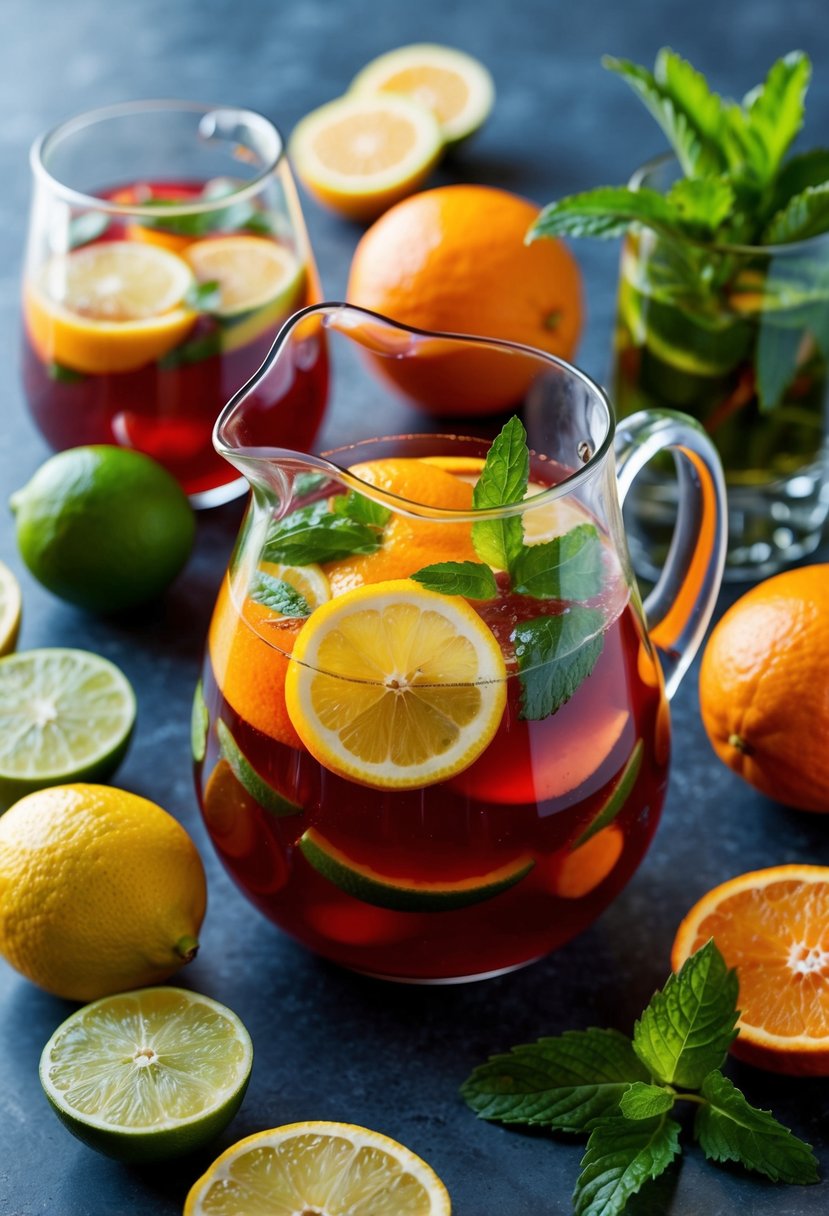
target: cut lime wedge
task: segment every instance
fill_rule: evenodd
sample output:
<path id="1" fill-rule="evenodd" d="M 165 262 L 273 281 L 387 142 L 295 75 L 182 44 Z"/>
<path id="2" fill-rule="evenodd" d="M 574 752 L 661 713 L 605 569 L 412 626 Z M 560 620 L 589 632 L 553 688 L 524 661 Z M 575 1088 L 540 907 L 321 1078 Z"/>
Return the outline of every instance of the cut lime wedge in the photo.
<path id="1" fill-rule="evenodd" d="M 125 755 L 134 724 L 137 703 L 131 686 L 119 668 L 99 656 L 82 650 L 52 648 L 33 650 L 0 658 L 0 809 L 4 810 L 21 797 L 39 788 L 78 781 L 103 781 L 110 777 Z"/>
<path id="2" fill-rule="evenodd" d="M 172 987 L 157 987 L 110 996 L 83 1007 L 61 1024 L 44 1047 L 39 1066 L 40 1081 L 51 1104 L 70 1131 L 90 1146 L 120 1160 L 139 1163 L 155 1161 L 193 1151 L 218 1135 L 236 1114 L 247 1086 L 254 1054 L 249 1034 L 238 1016 L 218 1002 L 196 993 Z"/>
<path id="3" fill-rule="evenodd" d="M 0 562 L 0 656 L 8 654 L 14 650 L 18 636 L 21 618 L 21 593 L 16 577 L 6 565 Z"/>

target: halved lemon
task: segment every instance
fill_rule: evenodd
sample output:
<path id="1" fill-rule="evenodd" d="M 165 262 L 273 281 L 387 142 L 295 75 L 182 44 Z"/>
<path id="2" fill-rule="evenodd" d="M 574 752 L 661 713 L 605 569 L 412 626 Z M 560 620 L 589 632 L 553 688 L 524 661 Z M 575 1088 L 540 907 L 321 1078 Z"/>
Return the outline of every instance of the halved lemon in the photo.
<path id="1" fill-rule="evenodd" d="M 428 591 L 409 579 L 362 585 L 324 604 L 306 621 L 297 638 L 284 687 L 289 717 L 306 748 L 326 767 L 357 782 L 379 788 L 412 788 L 440 782 L 465 769 L 485 750 L 499 727 L 506 700 L 506 669 L 501 651 L 491 632 L 464 599 Z"/>
<path id="2" fill-rule="evenodd" d="M 0 656 L 8 654 L 15 649 L 21 620 L 22 602 L 19 584 L 13 573 L 4 563 L 0 562 Z"/>
<path id="3" fill-rule="evenodd" d="M 359 95 L 383 93 L 403 94 L 430 110 L 438 121 L 445 141 L 450 144 L 464 139 L 480 127 L 491 111 L 494 99 L 494 85 L 490 73 L 477 59 L 456 49 L 436 44 L 413 44 L 385 53 L 369 63 L 352 82 L 351 90 Z"/>
<path id="4" fill-rule="evenodd" d="M 296 172 L 308 190 L 321 202 L 339 213 L 355 219 L 372 219 L 395 202 L 412 192 L 423 182 L 439 158 L 443 145 L 440 127 L 430 111 L 404 97 L 384 93 L 377 96 L 346 96 L 322 106 L 304 118 L 295 129 L 290 146 Z"/>
<path id="5" fill-rule="evenodd" d="M 268 238 L 244 235 L 205 238 L 189 245 L 183 255 L 200 283 L 217 282 L 219 291 L 219 307 L 213 311 L 225 320 L 267 307 L 270 313 L 288 315 L 298 301 L 304 278 L 304 265 L 292 250 Z"/>
<path id="6" fill-rule="evenodd" d="M 105 241 L 51 259 L 24 289 L 24 317 L 31 340 L 39 356 L 47 363 L 55 363 L 83 373 L 102 373 L 134 370 L 165 355 L 189 333 L 197 314 L 183 303 L 194 277 L 187 263 L 173 253 L 158 247 L 130 241 Z"/>
<path id="7" fill-rule="evenodd" d="M 444 1185 L 426 1162 L 398 1142 L 371 1130 L 345 1123 L 315 1121 L 287 1125 L 246 1137 L 222 1154 L 193 1186 L 185 1201 L 184 1216 L 273 1216 L 305 1213 L 320 1216 L 348 1216 L 359 1212 L 377 1216 L 451 1216 L 451 1201 Z"/>

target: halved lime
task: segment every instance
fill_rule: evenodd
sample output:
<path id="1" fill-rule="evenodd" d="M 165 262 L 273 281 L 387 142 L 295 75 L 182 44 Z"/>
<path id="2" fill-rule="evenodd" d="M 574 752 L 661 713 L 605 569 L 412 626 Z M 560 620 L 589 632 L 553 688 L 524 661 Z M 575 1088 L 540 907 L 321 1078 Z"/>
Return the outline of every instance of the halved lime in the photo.
<path id="1" fill-rule="evenodd" d="M 467 137 L 481 126 L 491 111 L 494 100 L 494 85 L 489 71 L 476 59 L 464 52 L 438 44 L 413 44 L 387 52 L 370 62 L 353 81 L 350 90 L 360 96 L 383 92 L 403 94 L 432 112 L 440 125 L 446 143 L 455 143 Z"/>
<path id="2" fill-rule="evenodd" d="M 19 632 L 22 602 L 19 584 L 13 573 L 4 563 L 0 562 L 0 656 L 6 655 L 14 650 Z"/>
<path id="3" fill-rule="evenodd" d="M 43 787 L 79 781 L 105 781 L 115 770 L 125 755 L 135 721 L 136 701 L 130 682 L 114 664 L 92 653 L 74 649 L 53 648 L 33 650 L 0 658 L 0 809 L 4 810 L 21 797 Z"/>
<path id="4" fill-rule="evenodd" d="M 44 1047 L 39 1066 L 40 1081 L 54 1110 L 71 1132 L 93 1148 L 126 1162 L 153 1162 L 192 1151 L 217 1136 L 236 1114 L 244 1095 L 252 1066 L 253 1050 L 249 1034 L 237 1014 L 206 996 L 173 987 L 156 987 L 106 997 L 81 1008 L 60 1025 Z"/>
<path id="5" fill-rule="evenodd" d="M 384 876 L 368 866 L 359 863 L 348 857 L 314 828 L 309 828 L 299 840 L 298 847 L 309 864 L 326 879 L 353 897 L 373 905 L 399 911 L 436 912 L 458 909 L 491 899 L 521 881 L 533 868 L 534 860 L 526 854 L 487 872 L 453 881 Z"/>

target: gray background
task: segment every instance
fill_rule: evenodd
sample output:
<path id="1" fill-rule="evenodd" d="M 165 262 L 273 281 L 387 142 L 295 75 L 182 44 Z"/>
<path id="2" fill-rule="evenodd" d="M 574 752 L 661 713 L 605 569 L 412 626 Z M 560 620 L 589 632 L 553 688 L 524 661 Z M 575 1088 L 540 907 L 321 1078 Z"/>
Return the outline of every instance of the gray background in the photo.
<path id="1" fill-rule="evenodd" d="M 39 992 L 0 962 L 0 1211 L 6 1216 L 98 1216 L 179 1212 L 188 1187 L 219 1149 L 258 1129 L 304 1118 L 333 1118 L 362 1123 L 399 1138 L 430 1161 L 447 1183 L 458 1216 L 542 1216 L 567 1213 L 582 1147 L 570 1141 L 512 1132 L 477 1122 L 456 1097 L 457 1084 L 491 1051 L 573 1027 L 608 1024 L 626 1030 L 668 968 L 669 943 L 685 910 L 708 887 L 746 869 L 793 861 L 829 863 L 829 821 L 781 809 L 751 791 L 714 760 L 699 723 L 695 666 L 675 701 L 675 765 L 664 819 L 650 854 L 630 887 L 592 929 L 557 955 L 526 971 L 479 986 L 431 990 L 387 987 L 345 973 L 310 956 L 253 911 L 220 870 L 198 817 L 188 766 L 188 710 L 211 603 L 241 515 L 238 503 L 200 518 L 197 552 L 162 606 L 105 624 L 51 599 L 20 567 L 8 518 L 1 521 L 0 557 L 19 573 L 26 602 L 21 646 L 76 645 L 99 651 L 121 665 L 136 686 L 141 706 L 137 736 L 117 782 L 162 803 L 191 829 L 209 868 L 210 902 L 200 955 L 181 981 L 225 1001 L 245 1019 L 257 1046 L 253 1079 L 241 1113 L 216 1146 L 199 1157 L 158 1169 L 125 1169 L 73 1141 L 50 1113 L 35 1076 L 41 1046 L 72 1006 Z M 542 202 L 571 190 L 624 180 L 636 163 L 662 148 L 659 133 L 640 105 L 598 63 L 604 51 L 650 63 L 660 44 L 671 44 L 707 72 L 720 91 L 739 95 L 759 80 L 774 57 L 800 45 L 816 63 L 805 143 L 826 143 L 829 120 L 829 25 L 820 0 L 514 0 L 508 5 L 456 0 L 293 0 L 110 0 L 4 0 L 0 10 L 0 366 L 4 424 L 0 430 L 0 492 L 4 496 L 23 483 L 47 453 L 24 410 L 17 374 L 18 282 L 29 192 L 27 149 L 35 134 L 72 113 L 112 101 L 162 95 L 247 105 L 264 112 L 287 133 L 303 113 L 341 92 L 357 69 L 382 50 L 413 40 L 434 40 L 461 47 L 485 60 L 495 77 L 499 100 L 489 125 L 439 181 L 458 179 L 495 183 Z M 693 1147 L 686 1159 L 629 1210 L 661 1216 L 824 1213 L 829 1209 L 829 1181 L 808 1189 L 779 1187 L 707 1165 Z M 824 1171 L 829 1173 L 828 1082 L 777 1078 L 734 1064 L 729 1073 L 755 1103 L 767 1107 L 815 1145 Z M 599 378 L 607 371 L 617 253 L 615 246 L 584 242 L 575 249 L 586 277 L 589 319 L 578 362 Z M 341 298 L 359 229 L 303 201 L 327 296 Z M 348 431 L 348 418 L 331 418 L 329 435 Z"/>

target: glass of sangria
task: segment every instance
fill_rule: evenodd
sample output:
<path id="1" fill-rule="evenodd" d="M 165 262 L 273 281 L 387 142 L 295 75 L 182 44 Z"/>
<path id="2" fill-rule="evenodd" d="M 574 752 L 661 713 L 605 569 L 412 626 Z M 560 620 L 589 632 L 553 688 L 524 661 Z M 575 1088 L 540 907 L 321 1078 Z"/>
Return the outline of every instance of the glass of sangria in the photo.
<path id="1" fill-rule="evenodd" d="M 43 436 L 56 450 L 89 443 L 113 443 L 142 450 L 170 469 L 198 507 L 218 504 L 246 490 L 246 484 L 212 447 L 212 428 L 223 405 L 258 369 L 287 315 L 319 299 L 316 270 L 279 132 L 263 117 L 250 111 L 171 101 L 148 101 L 111 106 L 73 118 L 35 141 L 31 154 L 34 188 L 23 280 L 23 381 L 31 413 Z M 321 330 L 308 336 L 289 391 L 274 393 L 264 383 L 250 408 L 270 441 L 303 448 L 311 446 L 321 421 L 327 393 L 327 357 Z"/>
<path id="2" fill-rule="evenodd" d="M 515 344 L 419 332 L 347 305 L 324 304 L 291 319 L 258 376 L 231 401 L 216 427 L 216 447 L 250 482 L 254 493 L 214 611 L 192 716 L 196 783 L 206 827 L 228 872 L 259 909 L 308 947 L 357 971 L 404 982 L 450 982 L 494 975 L 537 959 L 585 928 L 621 890 L 640 862 L 657 825 L 667 782 L 670 742 L 668 700 L 703 636 L 720 583 L 725 553 L 725 490 L 716 452 L 700 426 L 678 414 L 651 411 L 629 418 L 618 433 L 604 392 L 578 370 L 550 356 Z M 493 441 L 456 435 L 408 435 L 365 440 L 318 458 L 262 444 L 248 411 L 263 383 L 288 383 L 307 327 L 323 327 L 335 358 L 334 392 L 359 393 L 367 416 L 380 416 L 385 393 L 428 376 L 504 378 L 524 387 L 524 406 Z M 662 577 L 643 610 L 629 563 L 619 507 L 638 470 L 666 448 L 678 457 L 681 502 L 674 544 Z"/>

